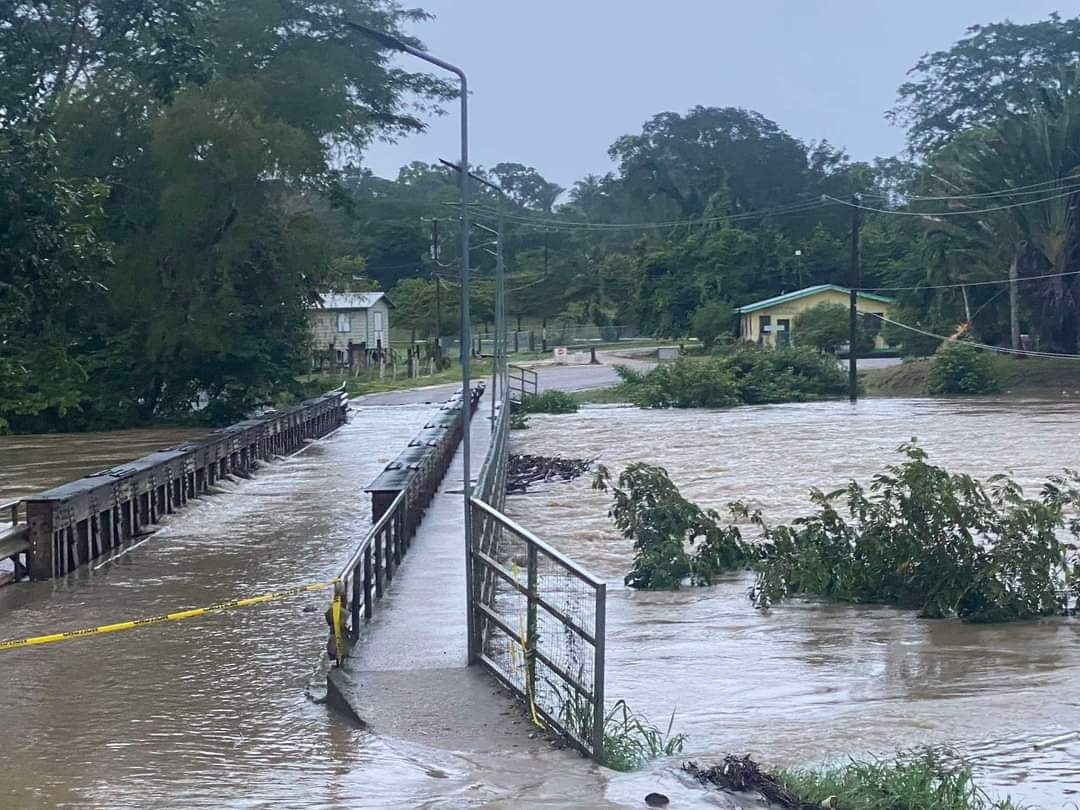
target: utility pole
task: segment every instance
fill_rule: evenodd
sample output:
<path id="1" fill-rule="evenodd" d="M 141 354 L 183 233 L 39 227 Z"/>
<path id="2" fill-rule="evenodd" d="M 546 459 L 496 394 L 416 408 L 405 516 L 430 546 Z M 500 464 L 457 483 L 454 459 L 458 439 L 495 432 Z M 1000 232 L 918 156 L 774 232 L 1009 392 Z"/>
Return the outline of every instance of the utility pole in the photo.
<path id="1" fill-rule="evenodd" d="M 851 253 L 850 268 L 849 321 L 849 397 L 852 404 L 858 400 L 857 381 L 857 339 L 858 318 L 857 303 L 858 289 L 861 285 L 861 246 L 860 237 L 861 223 L 861 196 L 857 193 L 852 195 Z"/>
<path id="2" fill-rule="evenodd" d="M 1019 297 L 1018 280 L 1019 266 L 1026 243 L 1021 242 L 1017 244 L 1014 250 L 1014 256 L 1009 269 L 1010 332 L 1012 348 L 1017 351 L 1022 350 L 1020 335 L 1019 308 Z"/>
<path id="3" fill-rule="evenodd" d="M 435 358 L 437 370 L 441 370 L 441 281 L 438 274 L 439 264 L 439 221 L 436 217 L 432 222 L 432 246 L 431 251 L 433 263 L 432 275 L 435 285 L 435 322 L 434 326 Z"/>
<path id="4" fill-rule="evenodd" d="M 549 229 L 545 226 L 544 235 L 544 281 L 546 282 L 548 278 L 549 264 Z M 542 319 L 542 342 L 541 340 L 542 353 L 546 354 L 548 348 L 547 344 L 546 327 L 547 320 L 546 315 Z"/>

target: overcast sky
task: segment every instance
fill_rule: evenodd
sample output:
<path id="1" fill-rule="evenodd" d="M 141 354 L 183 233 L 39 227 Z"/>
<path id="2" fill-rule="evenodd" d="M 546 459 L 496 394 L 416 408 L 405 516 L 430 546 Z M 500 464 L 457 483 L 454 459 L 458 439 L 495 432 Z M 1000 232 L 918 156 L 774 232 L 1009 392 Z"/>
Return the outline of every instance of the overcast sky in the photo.
<path id="1" fill-rule="evenodd" d="M 744 107 L 757 110 L 802 140 L 829 140 L 860 160 L 898 153 L 903 147 L 903 132 L 883 119 L 906 72 L 924 52 L 946 48 L 960 38 L 968 25 L 1005 20 L 1028 22 L 1045 17 L 1059 5 L 1039 0 L 641 0 L 415 0 L 437 18 L 414 28 L 431 52 L 465 68 L 471 84 L 472 163 L 488 166 L 507 160 L 534 166 L 549 179 L 568 187 L 583 175 L 612 169 L 606 148 L 620 135 L 639 132 L 647 118 L 662 111 L 685 112 L 695 105 Z M 447 116 L 431 121 L 428 131 L 392 145 L 374 144 L 364 162 L 380 176 L 395 177 L 399 166 L 414 160 L 457 159 L 458 121 L 456 105 Z"/>

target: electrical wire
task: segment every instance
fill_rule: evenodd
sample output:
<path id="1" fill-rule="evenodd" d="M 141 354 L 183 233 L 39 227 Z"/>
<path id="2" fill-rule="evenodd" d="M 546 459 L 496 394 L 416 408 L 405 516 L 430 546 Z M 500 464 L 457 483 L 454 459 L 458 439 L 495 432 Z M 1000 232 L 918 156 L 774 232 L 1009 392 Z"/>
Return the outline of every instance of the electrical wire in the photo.
<path id="1" fill-rule="evenodd" d="M 966 345 L 970 345 L 976 348 L 994 352 L 1022 356 L 1043 357 L 1061 359 L 1080 360 L 1080 354 L 1067 354 L 1015 349 L 1004 347 L 999 347 L 971 341 L 962 341 Z M 938 339 L 943 341 L 960 342 L 951 337 L 940 335 L 893 320 L 880 314 L 867 312 L 863 314 L 875 317 L 886 323 L 929 337 Z"/>
<path id="2" fill-rule="evenodd" d="M 659 229 L 689 227 L 760 218 L 776 215 L 800 213 L 825 207 L 831 207 L 834 203 L 818 197 L 814 199 L 796 202 L 757 211 L 714 217 L 704 217 L 686 220 L 628 223 L 600 223 L 578 222 L 552 218 L 545 218 L 509 213 L 504 213 L 502 218 L 513 223 L 548 227 L 555 230 L 582 231 L 613 231 Z M 497 217 L 499 211 L 479 205 L 476 211 L 490 218 Z"/>
<path id="3" fill-rule="evenodd" d="M 1065 192 L 1039 199 L 985 208 L 960 211 L 920 212 L 881 208 L 863 205 L 849 201 L 845 201 L 828 195 L 822 195 L 827 199 L 835 203 L 849 207 L 871 212 L 899 216 L 910 216 L 926 218 L 933 218 L 976 215 L 1040 204 L 1071 196 L 1078 191 L 1070 190 Z"/>
<path id="4" fill-rule="evenodd" d="M 980 199 L 999 197 L 1033 195 L 1043 193 L 1051 186 L 1068 187 L 1080 187 L 1080 176 L 1069 178 L 1057 178 L 1027 185 L 969 194 L 943 195 L 920 195 L 899 193 L 896 195 L 908 200 L 945 201 L 951 200 Z M 889 199 L 890 195 L 868 193 L 864 193 L 865 196 L 881 199 Z"/>
<path id="5" fill-rule="evenodd" d="M 859 292 L 887 292 L 932 290 L 984 286 L 1009 283 L 1013 280 L 1007 278 L 1002 279 L 937 285 L 920 285 L 904 287 L 858 287 Z M 1016 282 L 1032 281 L 1052 278 L 1079 275 L 1080 271 L 1069 271 L 1061 273 L 1055 273 L 1032 276 L 1024 276 L 1016 278 Z"/>

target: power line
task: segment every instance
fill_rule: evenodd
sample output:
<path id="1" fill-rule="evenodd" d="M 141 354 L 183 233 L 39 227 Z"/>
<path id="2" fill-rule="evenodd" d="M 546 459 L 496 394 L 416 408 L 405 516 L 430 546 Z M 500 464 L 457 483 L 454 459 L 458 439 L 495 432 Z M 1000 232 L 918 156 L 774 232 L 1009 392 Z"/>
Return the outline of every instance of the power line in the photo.
<path id="1" fill-rule="evenodd" d="M 1076 190 L 1070 190 L 1065 192 L 1039 199 L 985 208 L 960 211 L 918 212 L 879 208 L 842 200 L 828 195 L 822 195 L 827 199 L 835 203 L 876 213 L 900 216 L 910 216 L 926 218 L 933 218 L 957 216 L 967 216 L 1006 210 L 1044 203 L 1070 196 L 1076 193 Z"/>
<path id="2" fill-rule="evenodd" d="M 1014 355 L 1063 359 L 1080 360 L 1080 354 L 1065 354 L 1016 349 L 1001 347 L 970 341 L 962 341 L 963 344 L 989 351 Z M 961 342 L 954 338 L 937 334 L 893 320 L 880 314 L 867 312 L 863 314 L 873 316 L 886 323 L 929 337 L 938 339 L 942 341 Z"/>
<path id="3" fill-rule="evenodd" d="M 991 191 L 967 194 L 945 195 L 920 195 L 899 193 L 896 195 L 909 200 L 943 201 L 971 199 L 981 199 L 997 197 L 1036 195 L 1047 191 L 1049 186 L 1068 187 L 1080 187 L 1080 176 L 1069 178 L 1057 178 L 1027 185 L 1012 187 Z M 890 195 L 866 193 L 862 195 L 882 199 L 889 199 Z"/>
<path id="4" fill-rule="evenodd" d="M 1009 278 L 1002 279 L 937 285 L 920 285 L 904 287 L 878 287 L 872 288 L 860 287 L 859 292 L 913 291 L 947 289 L 1004 284 L 1011 283 Z M 1061 273 L 1055 273 L 1032 276 L 1017 277 L 1016 282 L 1041 280 L 1045 279 L 1078 275 L 1080 271 L 1069 271 Z"/>
<path id="5" fill-rule="evenodd" d="M 672 221 L 625 223 L 599 223 L 579 222 L 550 218 L 542 218 L 516 214 L 505 214 L 504 218 L 518 224 L 545 226 L 570 231 L 610 231 L 660 229 L 690 227 L 761 218 L 774 215 L 801 213 L 825 207 L 830 207 L 833 203 L 820 198 L 812 200 L 782 205 L 777 207 L 739 214 Z M 497 211 L 480 206 L 477 210 L 488 216 L 497 216 Z"/>

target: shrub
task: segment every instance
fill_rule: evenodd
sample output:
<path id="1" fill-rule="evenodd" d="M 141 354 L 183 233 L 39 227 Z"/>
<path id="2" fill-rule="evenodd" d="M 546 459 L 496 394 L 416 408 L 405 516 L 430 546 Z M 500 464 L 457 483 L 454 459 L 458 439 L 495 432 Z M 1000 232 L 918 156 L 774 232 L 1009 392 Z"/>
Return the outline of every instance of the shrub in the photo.
<path id="1" fill-rule="evenodd" d="M 529 414 L 543 413 L 550 414 L 563 414 L 576 413 L 578 409 L 578 404 L 570 394 L 557 390 L 548 390 L 536 395 L 526 397 L 516 408 L 520 413 Z"/>
<path id="2" fill-rule="evenodd" d="M 936 352 L 931 362 L 927 384 L 927 393 L 941 395 L 972 395 L 994 393 L 1000 386 L 990 354 L 968 343 L 957 341 L 946 341 Z"/>
<path id="3" fill-rule="evenodd" d="M 524 430 L 529 428 L 529 421 L 528 414 L 524 413 L 517 409 L 513 409 L 510 414 L 510 424 L 509 426 L 511 430 Z"/>
<path id="4" fill-rule="evenodd" d="M 698 338 L 705 349 L 710 348 L 716 340 L 722 336 L 731 332 L 735 316 L 734 310 L 728 302 L 721 300 L 713 300 L 699 306 L 695 311 L 691 319 L 690 328 L 691 335 Z"/>
<path id="5" fill-rule="evenodd" d="M 1046 483 L 1038 499 L 1026 499 L 1019 485 L 1005 475 L 994 476 L 986 488 L 973 478 L 930 465 L 923 450 L 911 442 L 898 448 L 908 459 L 875 476 L 867 489 L 855 482 L 836 492 L 811 491 L 817 511 L 786 526 L 769 527 L 755 517 L 764 534 L 753 597 L 760 607 L 795 594 L 809 594 L 837 601 L 889 604 L 919 609 L 924 617 L 957 616 L 968 621 L 1000 621 L 1035 618 L 1061 613 L 1069 607 L 1064 591 L 1069 579 L 1068 545 L 1059 540 L 1058 534 L 1067 527 L 1075 539 L 1080 533 L 1080 522 L 1064 515 L 1080 506 L 1079 478 L 1071 471 Z M 834 503 L 842 497 L 847 501 L 842 511 Z"/>
<path id="6" fill-rule="evenodd" d="M 664 408 L 725 407 L 740 404 L 759 404 L 798 401 L 843 395 L 846 391 L 846 378 L 835 358 L 805 347 L 761 348 L 746 345 L 701 360 L 683 357 L 642 374 L 626 369 L 618 369 L 632 401 L 643 407 Z"/>
<path id="7" fill-rule="evenodd" d="M 718 514 L 712 510 L 703 510 L 684 498 L 663 468 L 638 463 L 628 466 L 619 476 L 617 485 L 613 484 L 608 470 L 600 465 L 594 480 L 594 489 L 613 492 L 614 500 L 609 515 L 625 538 L 634 540 L 634 567 L 624 580 L 629 587 L 644 589 L 675 589 L 685 581 L 698 585 L 710 584 L 719 573 L 745 567 L 751 556 L 736 527 L 720 527 Z M 746 512 L 737 505 L 732 507 L 734 513 Z"/>

